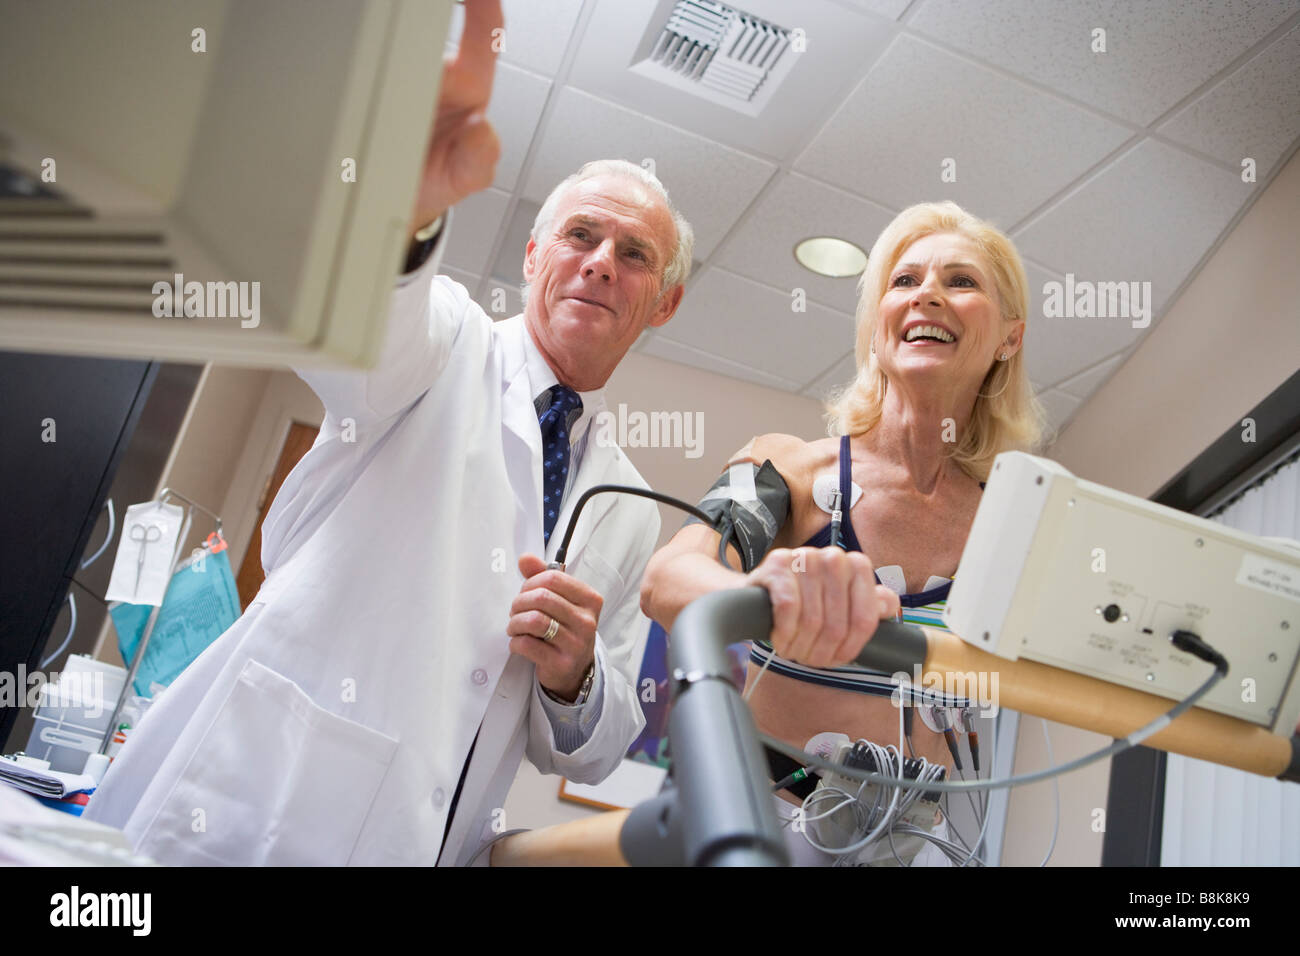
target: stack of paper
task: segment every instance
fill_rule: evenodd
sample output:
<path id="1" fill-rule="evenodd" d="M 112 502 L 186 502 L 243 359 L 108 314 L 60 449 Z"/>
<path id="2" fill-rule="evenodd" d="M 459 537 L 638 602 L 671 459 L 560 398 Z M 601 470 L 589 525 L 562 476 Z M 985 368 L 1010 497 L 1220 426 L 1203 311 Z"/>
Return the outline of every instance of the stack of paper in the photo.
<path id="1" fill-rule="evenodd" d="M 40 769 L 22 764 L 12 757 L 0 755 L 0 780 L 26 792 L 46 797 L 61 798 L 74 793 L 92 791 L 96 785 L 96 779 L 87 773 L 76 774 Z"/>

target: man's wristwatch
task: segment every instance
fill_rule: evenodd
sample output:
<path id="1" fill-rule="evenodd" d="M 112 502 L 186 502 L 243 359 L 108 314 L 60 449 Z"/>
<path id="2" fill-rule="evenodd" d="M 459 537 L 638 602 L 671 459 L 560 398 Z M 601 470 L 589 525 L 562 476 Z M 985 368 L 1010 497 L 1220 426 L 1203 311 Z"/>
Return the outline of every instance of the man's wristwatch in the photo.
<path id="1" fill-rule="evenodd" d="M 419 269 L 427 261 L 435 246 L 446 216 L 439 216 L 435 221 L 415 233 L 408 247 L 408 252 L 405 264 L 403 268 L 403 274 L 409 274 Z"/>
<path id="2" fill-rule="evenodd" d="M 543 686 L 542 690 L 550 699 L 564 706 L 579 707 L 586 703 L 593 685 L 595 669 L 594 660 L 587 671 L 583 682 L 576 698 L 572 701 L 565 700 Z"/>

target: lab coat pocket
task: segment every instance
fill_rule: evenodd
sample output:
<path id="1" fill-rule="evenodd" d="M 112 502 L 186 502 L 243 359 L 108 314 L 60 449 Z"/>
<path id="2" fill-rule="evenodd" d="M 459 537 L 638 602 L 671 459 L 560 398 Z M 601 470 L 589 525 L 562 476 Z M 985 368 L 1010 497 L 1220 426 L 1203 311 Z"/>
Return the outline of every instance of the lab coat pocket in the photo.
<path id="1" fill-rule="evenodd" d="M 346 865 L 397 747 L 397 740 L 319 707 L 297 684 L 253 659 L 247 661 L 150 830 L 168 843 L 166 858 L 173 862 L 240 865 Z"/>

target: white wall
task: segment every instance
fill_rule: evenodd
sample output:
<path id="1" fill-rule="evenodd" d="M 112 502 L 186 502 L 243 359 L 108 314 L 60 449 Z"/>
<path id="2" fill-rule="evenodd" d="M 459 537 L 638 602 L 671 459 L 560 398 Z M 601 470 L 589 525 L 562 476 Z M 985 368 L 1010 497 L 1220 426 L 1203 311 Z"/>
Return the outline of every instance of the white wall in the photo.
<path id="1" fill-rule="evenodd" d="M 1295 154 L 1137 349 L 1077 414 L 1048 453 L 1080 476 L 1143 497 L 1150 496 L 1287 378 L 1300 367 L 1300 306 L 1295 283 L 1300 251 L 1300 153 Z"/>
<path id="2" fill-rule="evenodd" d="M 697 449 L 675 448 L 625 448 L 626 454 L 652 488 L 696 504 L 719 475 L 730 457 L 758 433 L 783 432 L 810 440 L 826 436 L 821 402 L 634 352 L 625 357 L 607 387 L 607 405 L 615 416 L 621 403 L 627 406 L 627 413 L 665 411 L 695 415 L 702 424 L 702 438 Z M 687 517 L 682 512 L 662 506 L 660 546 L 668 541 Z"/>

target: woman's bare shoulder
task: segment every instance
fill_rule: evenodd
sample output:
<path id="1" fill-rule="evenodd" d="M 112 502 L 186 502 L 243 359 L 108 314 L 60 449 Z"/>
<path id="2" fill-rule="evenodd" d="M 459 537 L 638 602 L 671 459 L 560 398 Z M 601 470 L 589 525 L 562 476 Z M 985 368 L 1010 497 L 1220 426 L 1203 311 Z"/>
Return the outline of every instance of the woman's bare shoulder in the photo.
<path id="1" fill-rule="evenodd" d="M 811 476 L 828 462 L 836 459 L 838 452 L 838 440 L 827 438 L 809 442 L 792 435 L 779 433 L 768 433 L 754 438 L 729 459 L 729 464 L 748 461 L 760 466 L 769 459 L 788 484 L 806 484 L 811 482 Z"/>

